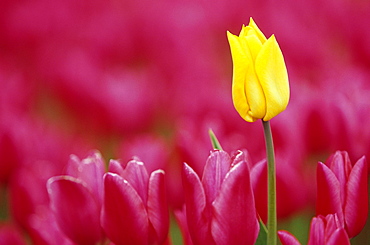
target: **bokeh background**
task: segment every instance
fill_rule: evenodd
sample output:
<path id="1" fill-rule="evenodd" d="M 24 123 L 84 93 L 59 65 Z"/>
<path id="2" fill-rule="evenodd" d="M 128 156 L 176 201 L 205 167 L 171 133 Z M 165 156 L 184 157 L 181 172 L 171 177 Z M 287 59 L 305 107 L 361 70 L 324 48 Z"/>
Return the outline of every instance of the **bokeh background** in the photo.
<path id="1" fill-rule="evenodd" d="M 83 158 L 92 149 L 98 149 L 107 161 L 112 158 L 128 161 L 133 155 L 141 158 L 150 170 L 161 168 L 166 170 L 171 211 L 181 208 L 183 201 L 180 172 L 182 162 L 187 162 L 200 174 L 211 147 L 207 131 L 212 128 L 225 150 L 229 152 L 244 148 L 250 153 L 252 166 L 264 158 L 264 143 L 261 123 L 245 123 L 233 108 L 231 97 L 232 62 L 226 35 L 226 30 L 238 35 L 242 24 L 247 24 L 251 16 L 267 36 L 275 34 L 285 57 L 291 88 L 291 99 L 287 110 L 272 120 L 278 167 L 278 207 L 280 227 L 288 229 L 305 244 L 310 220 L 314 214 L 315 196 L 315 169 L 318 161 L 325 161 L 328 156 L 338 150 L 347 150 L 353 163 L 364 155 L 370 158 L 370 34 L 369 30 L 370 2 L 366 0 L 288 0 L 284 1 L 258 0 L 231 0 L 227 1 L 177 0 L 94 0 L 86 1 L 64 0 L 4 0 L 0 4 L 0 236 L 22 244 L 39 244 L 34 237 L 47 218 L 48 200 L 45 183 L 51 176 L 62 174 L 71 153 Z M 353 240 L 353 244 L 366 244 L 370 242 L 369 223 L 360 235 Z M 181 244 L 181 238 L 174 220 L 170 231 L 174 244 Z"/>

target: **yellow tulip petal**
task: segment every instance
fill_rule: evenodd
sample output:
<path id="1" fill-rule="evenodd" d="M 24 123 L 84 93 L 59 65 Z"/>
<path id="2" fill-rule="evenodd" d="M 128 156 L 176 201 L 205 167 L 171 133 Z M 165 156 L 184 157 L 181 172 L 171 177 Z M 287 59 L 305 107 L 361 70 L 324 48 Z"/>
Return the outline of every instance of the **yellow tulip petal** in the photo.
<path id="1" fill-rule="evenodd" d="M 252 55 L 249 49 L 248 37 L 238 37 L 228 32 L 228 36 L 233 62 L 233 77 L 232 94 L 234 106 L 243 119 L 249 122 L 253 122 L 265 116 L 266 110 L 265 96 L 254 69 L 254 63 Z M 259 50 L 262 45 L 258 45 L 259 41 L 255 38 L 251 37 L 249 42 L 253 43 L 251 47 Z"/>
<path id="2" fill-rule="evenodd" d="M 262 43 L 257 36 L 255 31 L 252 29 L 251 29 L 248 34 L 248 35 L 244 37 L 246 41 L 246 45 L 250 53 L 253 60 L 253 62 L 256 58 L 262 47 Z"/>
<path id="3" fill-rule="evenodd" d="M 251 16 L 250 21 L 248 26 L 252 28 L 253 28 L 253 29 L 256 33 L 257 36 L 261 42 L 262 43 L 266 42 L 266 40 L 267 40 L 265 36 L 258 27 L 254 21 L 252 17 Z"/>
<path id="4" fill-rule="evenodd" d="M 264 117 L 266 113 L 266 101 L 262 86 L 258 80 L 258 78 L 252 61 L 250 59 L 249 62 L 244 68 L 246 70 L 245 85 L 245 91 L 248 103 L 250 108 L 248 113 L 251 117 L 258 118 L 260 118 L 259 119 Z"/>
<path id="5" fill-rule="evenodd" d="M 239 37 L 244 36 L 246 32 L 246 27 L 243 23 L 241 30 L 239 34 Z"/>
<path id="6" fill-rule="evenodd" d="M 234 106 L 237 111 L 243 119 L 251 117 L 248 115 L 249 107 L 245 92 L 245 87 L 244 89 L 245 83 L 246 71 L 243 64 L 248 63 L 248 58 L 243 49 L 238 37 L 234 35 L 227 31 L 227 35 L 230 46 L 232 56 L 233 64 L 233 75 L 232 90 L 232 94 Z"/>
<path id="7" fill-rule="evenodd" d="M 286 109 L 289 101 L 290 93 L 288 77 L 283 55 L 277 42 L 273 34 L 263 45 L 256 59 L 255 63 L 255 67 L 258 78 L 263 89 L 266 100 L 266 114 L 263 118 L 264 121 L 267 121 Z"/>
<path id="8" fill-rule="evenodd" d="M 248 63 L 243 64 L 246 71 L 245 84 L 245 92 L 249 106 L 249 110 L 248 114 L 254 118 L 262 118 L 265 116 L 266 110 L 265 96 L 255 71 L 254 59 L 256 58 L 262 47 L 262 43 L 259 40 L 255 34 L 255 30 L 250 29 L 247 36 L 240 38 L 242 44 L 242 48 L 246 50 L 246 54 L 248 58 Z"/>

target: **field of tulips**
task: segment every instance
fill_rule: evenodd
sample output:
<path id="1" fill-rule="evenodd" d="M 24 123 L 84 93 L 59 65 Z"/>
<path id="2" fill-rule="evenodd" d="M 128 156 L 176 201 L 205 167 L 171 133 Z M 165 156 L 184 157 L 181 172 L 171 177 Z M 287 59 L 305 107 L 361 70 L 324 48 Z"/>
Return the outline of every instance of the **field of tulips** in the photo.
<path id="1" fill-rule="evenodd" d="M 110 0 L 77 1 L 73 0 L 6 0 L 0 2 L 0 245 L 88 245 L 163 244 L 167 245 L 250 244 L 265 244 L 271 233 L 276 234 L 278 242 L 284 245 L 370 244 L 369 198 L 370 118 L 370 35 L 368 24 L 370 17 L 370 2 L 365 0 L 287 1 L 230 0 L 198 1 L 164 0 L 160 1 Z M 277 232 L 266 233 L 264 224 L 270 230 L 270 159 L 266 157 L 266 121 L 271 128 L 275 149 Z"/>

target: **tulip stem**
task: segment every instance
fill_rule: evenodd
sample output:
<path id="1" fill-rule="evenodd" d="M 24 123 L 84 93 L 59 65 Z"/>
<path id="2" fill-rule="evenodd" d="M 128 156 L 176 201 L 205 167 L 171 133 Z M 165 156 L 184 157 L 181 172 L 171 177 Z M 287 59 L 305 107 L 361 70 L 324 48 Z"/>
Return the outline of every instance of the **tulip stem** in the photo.
<path id="1" fill-rule="evenodd" d="M 267 244 L 272 245 L 277 244 L 277 223 L 276 200 L 276 176 L 275 161 L 273 141 L 271 130 L 270 123 L 269 121 L 262 121 L 264 130 L 264 134 L 266 146 L 267 163 L 268 175 L 268 214 L 267 227 L 268 231 L 267 238 Z"/>

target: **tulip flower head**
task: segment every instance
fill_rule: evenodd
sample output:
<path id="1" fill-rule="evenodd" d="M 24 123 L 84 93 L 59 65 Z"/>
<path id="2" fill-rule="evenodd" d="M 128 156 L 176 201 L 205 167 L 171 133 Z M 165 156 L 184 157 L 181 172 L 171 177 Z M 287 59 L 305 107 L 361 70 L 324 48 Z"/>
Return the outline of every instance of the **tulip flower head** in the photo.
<path id="1" fill-rule="evenodd" d="M 105 171 L 104 166 L 104 160 L 99 152 L 95 151 L 90 153 L 88 157 L 81 161 L 77 156 L 72 155 L 67 165 L 66 171 L 67 175 L 55 176 L 49 179 L 47 183 L 47 188 L 50 200 L 50 207 L 55 216 L 57 223 L 66 236 L 74 242 L 78 244 L 85 245 L 94 244 L 104 239 L 103 231 L 100 222 L 100 216 L 103 194 L 103 176 Z"/>
<path id="2" fill-rule="evenodd" d="M 234 35 L 229 32 L 227 34 L 232 56 L 233 64 L 233 76 L 232 95 L 234 106 L 242 118 L 249 122 L 253 122 L 258 119 L 262 119 L 268 121 L 286 109 L 287 105 L 289 101 L 290 93 L 288 77 L 283 55 L 274 35 L 267 39 L 257 26 L 251 17 L 248 27 L 243 25 L 239 36 Z"/>
<path id="3" fill-rule="evenodd" d="M 205 166 L 202 179 L 200 179 L 193 169 L 186 164 L 184 164 L 182 177 L 185 194 L 185 204 L 187 229 L 194 245 L 211 244 L 252 244 L 256 241 L 259 229 L 256 212 L 253 194 L 250 181 L 249 168 L 245 160 L 243 153 L 239 152 L 231 158 L 225 151 L 214 150 L 210 155 Z"/>
<path id="4" fill-rule="evenodd" d="M 311 222 L 309 238 L 308 245 L 350 245 L 350 241 L 348 236 L 342 224 L 339 220 L 337 214 L 330 214 L 326 216 L 319 215 L 313 218 Z M 283 245 L 301 245 L 301 243 L 290 233 L 286 231 L 282 230 L 278 232 L 280 240 Z"/>
<path id="5" fill-rule="evenodd" d="M 141 245 L 160 244 L 164 244 L 167 238 L 169 227 L 169 218 L 167 202 L 165 190 L 164 171 L 160 170 L 153 171 L 150 176 L 143 162 L 137 159 L 133 159 L 125 166 L 118 161 L 111 160 L 109 164 L 109 172 L 104 175 L 104 200 L 101 219 L 103 227 L 108 238 L 116 245 L 133 244 Z"/>
<path id="6" fill-rule="evenodd" d="M 356 236 L 363 228 L 365 226 L 368 214 L 368 189 L 367 185 L 368 181 L 367 170 L 367 165 L 365 157 L 360 158 L 353 166 L 347 152 L 338 151 L 333 155 L 324 163 L 319 162 L 317 169 L 317 196 L 316 215 L 326 215 L 331 213 L 335 213 L 338 215 L 338 219 L 342 222 L 350 238 Z"/>

